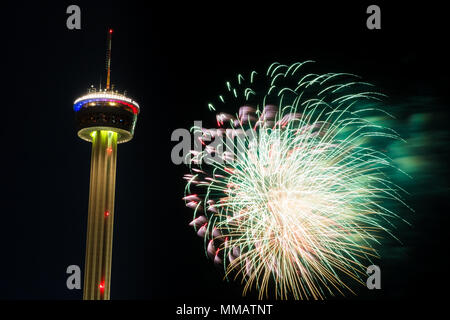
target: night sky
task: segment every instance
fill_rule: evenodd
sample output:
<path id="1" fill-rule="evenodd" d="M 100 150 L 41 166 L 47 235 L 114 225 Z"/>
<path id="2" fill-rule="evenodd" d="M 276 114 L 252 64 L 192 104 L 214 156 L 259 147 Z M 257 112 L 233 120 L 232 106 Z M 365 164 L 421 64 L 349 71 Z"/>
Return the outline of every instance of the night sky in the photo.
<path id="1" fill-rule="evenodd" d="M 214 121 L 214 115 L 207 110 L 207 103 L 223 90 L 225 81 L 239 73 L 265 69 L 275 60 L 286 64 L 311 59 L 317 61 L 318 71 L 356 73 L 375 84 L 400 104 L 420 105 L 418 98 L 428 102 L 420 106 L 437 117 L 431 128 L 439 142 L 422 152 L 432 152 L 433 167 L 418 182 L 410 201 L 417 212 L 408 216 L 412 226 L 402 227 L 405 252 L 395 263 L 382 260 L 382 291 L 360 292 L 359 299 L 441 299 L 446 285 L 449 213 L 448 190 L 448 51 L 443 44 L 449 40 L 443 8 L 407 5 L 395 7 L 381 3 L 382 29 L 371 31 L 366 28 L 366 8 L 371 3 L 330 5 L 320 2 L 306 6 L 297 1 L 295 6 L 281 3 L 244 5 L 240 3 L 222 2 L 199 5 L 189 2 L 154 6 L 149 2 L 59 2 L 55 4 L 12 4 L 6 19 L 6 64 L 2 71 L 5 84 L 1 138 L 2 173 L 0 300 L 53 300 L 82 299 L 82 291 L 66 289 L 66 267 L 73 264 L 84 268 L 91 146 L 77 137 L 74 125 L 73 101 L 90 86 L 105 82 L 106 31 L 114 28 L 112 55 L 112 83 L 121 91 L 125 91 L 142 106 L 133 141 L 118 146 L 117 176 L 111 296 L 114 300 L 126 299 L 213 302 L 241 298 L 241 285 L 222 281 L 222 274 L 205 256 L 201 241 L 188 225 L 191 215 L 183 201 L 185 167 L 171 164 L 170 151 L 175 144 L 169 140 L 175 128 L 189 128 L 195 120 Z M 82 30 L 68 30 L 66 9 L 69 4 L 79 4 L 82 14 Z M 399 119 L 408 118 L 408 109 L 403 108 Z"/>

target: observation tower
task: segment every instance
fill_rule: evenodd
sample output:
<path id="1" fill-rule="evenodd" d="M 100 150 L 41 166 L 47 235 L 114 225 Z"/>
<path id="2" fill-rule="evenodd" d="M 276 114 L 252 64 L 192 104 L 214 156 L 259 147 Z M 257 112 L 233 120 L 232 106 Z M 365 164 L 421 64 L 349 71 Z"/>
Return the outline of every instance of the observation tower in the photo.
<path id="1" fill-rule="evenodd" d="M 87 94 L 78 98 L 74 102 L 75 119 L 78 135 L 82 139 L 92 143 L 90 182 L 88 215 L 85 268 L 84 273 L 83 300 L 109 300 L 110 296 L 114 209 L 117 148 L 117 144 L 127 142 L 132 139 L 139 109 L 139 105 L 130 98 L 111 89 L 110 79 L 111 67 L 111 43 L 113 30 L 111 28 L 108 32 L 107 65 L 107 74 L 106 89 L 95 89 L 91 88 Z"/>

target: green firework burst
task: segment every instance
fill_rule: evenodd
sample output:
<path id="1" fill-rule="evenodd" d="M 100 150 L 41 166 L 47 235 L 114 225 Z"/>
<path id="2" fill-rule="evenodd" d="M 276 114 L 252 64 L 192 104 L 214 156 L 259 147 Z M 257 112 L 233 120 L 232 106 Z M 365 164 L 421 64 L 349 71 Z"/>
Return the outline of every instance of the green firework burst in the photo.
<path id="1" fill-rule="evenodd" d="M 208 103 L 209 110 L 216 111 L 221 104 L 223 108 L 240 107 L 238 114 L 220 113 L 216 116 L 218 129 L 192 128 L 204 148 L 189 153 L 191 173 L 184 175 L 187 181 L 185 198 L 186 205 L 194 210 L 192 225 L 204 240 L 207 255 L 224 267 L 226 278 L 240 278 L 244 284 L 244 295 L 250 288 L 257 288 L 260 298 L 272 296 L 276 298 L 323 299 L 328 296 L 353 291 L 348 282 L 349 278 L 365 286 L 365 267 L 378 255 L 376 247 L 384 233 L 395 238 L 391 231 L 395 221 L 400 218 L 393 209 L 395 203 L 404 205 L 401 194 L 405 192 L 389 178 L 389 173 L 396 169 L 384 149 L 393 141 L 403 140 L 394 130 L 382 124 L 394 118 L 381 107 L 385 95 L 377 92 L 372 84 L 360 80 L 358 76 L 344 73 L 304 74 L 303 70 L 311 61 L 286 66 L 274 62 L 262 76 L 253 71 L 248 77 L 237 75 L 236 83 L 226 82 L 226 92 L 218 97 L 218 103 Z"/>

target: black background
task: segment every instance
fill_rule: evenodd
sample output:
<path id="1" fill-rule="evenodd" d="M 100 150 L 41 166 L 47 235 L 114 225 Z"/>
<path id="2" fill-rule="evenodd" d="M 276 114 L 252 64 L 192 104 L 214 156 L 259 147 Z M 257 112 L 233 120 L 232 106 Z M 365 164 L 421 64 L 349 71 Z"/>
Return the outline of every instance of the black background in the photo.
<path id="1" fill-rule="evenodd" d="M 7 55 L 2 77 L 6 84 L 3 101 L 2 140 L 2 223 L 0 299 L 13 300 L 81 299 L 82 291 L 66 289 L 66 267 L 74 263 L 83 269 L 90 161 L 90 145 L 79 139 L 74 131 L 72 102 L 90 86 L 105 80 L 106 32 L 110 26 L 114 29 L 113 44 L 112 81 L 118 89 L 125 90 L 141 105 L 135 136 L 131 142 L 119 146 L 111 296 L 113 300 L 130 299 L 159 299 L 180 302 L 215 302 L 242 297 L 240 284 L 222 281 L 222 274 L 206 259 L 200 240 L 187 225 L 191 214 L 181 199 L 184 189 L 182 177 L 187 168 L 173 165 L 170 158 L 172 131 L 177 128 L 189 128 L 195 120 L 213 120 L 213 114 L 207 111 L 207 103 L 223 90 L 225 81 L 242 72 L 265 68 L 274 61 L 289 63 L 311 59 L 317 61 L 319 70 L 351 72 L 362 75 L 395 98 L 416 95 L 432 96 L 443 107 L 448 101 L 448 51 L 443 44 L 449 41 L 444 9 L 436 4 L 406 2 L 395 6 L 378 2 L 382 12 L 382 30 L 366 29 L 366 7 L 372 3 L 284 3 L 280 2 L 247 4 L 228 2 L 197 4 L 190 2 L 153 5 L 149 2 L 61 2 L 55 3 L 11 3 L 7 12 L 5 31 Z M 408 256 L 401 264 L 383 269 L 383 290 L 362 293 L 359 299 L 444 299 L 448 269 L 447 254 L 448 199 L 442 195 L 414 200 L 422 205 L 411 219 L 415 230 L 405 245 L 410 247 Z M 82 14 L 82 30 L 66 29 L 66 7 L 71 4 L 80 5 Z M 439 178 L 447 181 L 447 153 L 445 149 L 436 160 L 443 173 Z M 443 113 L 444 120 L 449 119 L 446 108 Z"/>

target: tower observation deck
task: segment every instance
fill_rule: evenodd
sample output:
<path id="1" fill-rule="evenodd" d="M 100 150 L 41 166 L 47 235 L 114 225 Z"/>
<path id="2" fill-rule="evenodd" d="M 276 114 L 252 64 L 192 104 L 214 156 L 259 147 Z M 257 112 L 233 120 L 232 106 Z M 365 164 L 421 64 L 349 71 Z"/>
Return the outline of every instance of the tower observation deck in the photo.
<path id="1" fill-rule="evenodd" d="M 112 28 L 108 32 L 107 69 L 107 80 L 106 89 L 97 91 L 92 89 L 85 95 L 78 98 L 74 102 L 75 119 L 78 135 L 82 139 L 92 143 L 90 182 L 85 266 L 83 290 L 83 300 L 106 300 L 110 299 L 113 228 L 116 168 L 117 154 L 117 144 L 129 141 L 133 138 L 136 121 L 140 110 L 138 104 L 130 98 L 110 89 L 111 53 Z"/>

